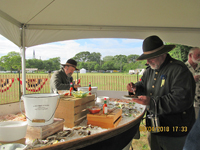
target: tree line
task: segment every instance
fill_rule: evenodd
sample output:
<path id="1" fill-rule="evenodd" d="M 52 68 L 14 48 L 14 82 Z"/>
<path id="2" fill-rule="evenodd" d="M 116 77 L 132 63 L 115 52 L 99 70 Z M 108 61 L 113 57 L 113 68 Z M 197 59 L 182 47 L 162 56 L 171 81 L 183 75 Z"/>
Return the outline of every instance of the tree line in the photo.
<path id="1" fill-rule="evenodd" d="M 78 66 L 77 66 L 79 69 L 84 68 L 90 71 L 109 70 L 118 70 L 121 72 L 127 72 L 130 70 L 134 70 L 138 68 L 146 68 L 145 63 L 146 65 L 146 60 L 140 61 L 136 61 L 136 60 L 139 56 L 140 55 L 133 54 L 127 55 L 129 56 L 124 55 L 106 56 L 101 59 L 102 55 L 98 52 L 93 52 L 91 53 L 87 51 L 83 51 L 83 52 L 78 53 L 72 58 L 74 59 L 78 62 Z M 54 70 L 59 70 L 61 66 L 60 59 L 60 57 L 56 57 L 54 58 L 50 58 L 49 60 L 33 59 L 27 59 L 26 62 L 26 68 L 38 68 L 38 70 L 48 71 L 49 70 L 53 71 Z M 1 57 L 0 60 L 0 70 L 8 71 L 7 70 L 11 71 L 21 70 L 21 58 L 20 53 L 14 52 L 10 52 L 6 55 Z M 192 48 L 193 47 L 183 45 L 175 44 L 176 48 L 168 53 L 173 57 L 184 62 L 188 61 L 187 60 L 187 56 L 190 48 Z M 165 43 L 168 44 L 172 44 L 170 43 Z"/>

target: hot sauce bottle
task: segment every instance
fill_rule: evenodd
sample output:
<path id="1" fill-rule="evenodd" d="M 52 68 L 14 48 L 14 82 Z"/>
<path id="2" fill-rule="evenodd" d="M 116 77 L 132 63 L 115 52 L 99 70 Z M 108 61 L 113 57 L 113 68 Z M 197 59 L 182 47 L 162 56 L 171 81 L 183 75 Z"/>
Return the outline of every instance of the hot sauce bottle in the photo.
<path id="1" fill-rule="evenodd" d="M 79 79 L 77 84 L 81 83 L 80 82 L 80 77 Z"/>
<path id="2" fill-rule="evenodd" d="M 70 84 L 70 96 L 72 96 L 71 92 L 73 91 L 72 82 Z"/>
<path id="3" fill-rule="evenodd" d="M 89 86 L 88 91 L 89 91 L 89 95 L 91 95 L 91 89 L 92 91 L 91 86 L 91 82 L 89 82 Z"/>
<path id="4" fill-rule="evenodd" d="M 107 103 L 106 105 L 107 101 L 105 97 L 104 99 L 103 112 L 103 114 L 107 114 Z"/>

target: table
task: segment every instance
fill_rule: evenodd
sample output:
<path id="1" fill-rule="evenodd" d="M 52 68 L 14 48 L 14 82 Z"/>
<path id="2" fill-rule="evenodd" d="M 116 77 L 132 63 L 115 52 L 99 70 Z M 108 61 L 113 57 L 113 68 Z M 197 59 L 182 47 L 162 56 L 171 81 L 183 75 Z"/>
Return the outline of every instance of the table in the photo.
<path id="1" fill-rule="evenodd" d="M 56 149 L 63 150 L 89 150 L 115 150 L 121 150 L 132 140 L 134 136 L 137 132 L 139 128 L 140 122 L 141 121 L 143 117 L 145 112 L 145 108 L 144 108 L 141 114 L 134 119 L 130 119 L 130 121 L 123 124 L 119 124 L 116 128 L 110 129 L 107 130 L 99 133 L 94 134 L 81 138 L 79 138 L 63 142 L 58 143 L 53 145 L 41 147 L 37 149 L 44 150 L 58 150 Z"/>

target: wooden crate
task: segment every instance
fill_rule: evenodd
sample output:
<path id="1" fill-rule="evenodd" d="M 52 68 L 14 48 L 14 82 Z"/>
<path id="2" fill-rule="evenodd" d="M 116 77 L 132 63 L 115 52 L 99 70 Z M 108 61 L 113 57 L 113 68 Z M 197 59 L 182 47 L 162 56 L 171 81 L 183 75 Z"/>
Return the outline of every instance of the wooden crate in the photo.
<path id="1" fill-rule="evenodd" d="M 55 117 L 59 118 L 63 118 L 65 121 L 64 125 L 67 127 L 71 128 L 82 122 L 85 118 L 86 119 L 88 112 L 88 110 L 86 109 L 88 106 L 95 105 L 95 95 L 88 95 L 87 97 L 81 98 L 76 98 L 72 96 L 65 96 L 60 98 L 60 101 L 55 113 Z"/>
<path id="2" fill-rule="evenodd" d="M 54 122 L 51 124 L 43 126 L 30 126 L 28 125 L 27 129 L 26 138 L 30 138 L 28 139 L 33 140 L 37 138 L 40 139 L 44 139 L 49 136 L 55 134 L 56 132 L 63 131 L 64 125 L 64 120 L 59 118 L 54 118 Z"/>
<path id="3" fill-rule="evenodd" d="M 87 114 L 87 122 L 88 120 L 87 124 L 92 124 L 90 125 L 98 126 L 104 128 L 112 128 L 116 127 L 121 120 L 122 116 L 121 117 L 122 113 L 122 109 L 115 109 L 113 112 L 107 115 L 103 114 L 103 110 L 102 110 L 97 114 Z"/>

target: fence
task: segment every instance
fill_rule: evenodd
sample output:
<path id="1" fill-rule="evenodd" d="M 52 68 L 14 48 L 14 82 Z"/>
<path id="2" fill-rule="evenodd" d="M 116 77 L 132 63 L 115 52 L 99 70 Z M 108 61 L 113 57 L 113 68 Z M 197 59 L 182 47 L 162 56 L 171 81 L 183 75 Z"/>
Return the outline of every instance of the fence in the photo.
<path id="1" fill-rule="evenodd" d="M 85 74 L 83 75 L 79 74 L 78 77 L 79 78 L 81 82 L 80 83 L 81 86 L 88 86 L 90 81 L 93 87 L 94 86 L 98 87 L 98 90 L 122 91 L 127 91 L 126 87 L 127 83 L 132 82 L 136 82 L 142 76 L 132 75 L 98 75 L 93 75 Z M 0 90 L 0 104 L 4 104 L 8 103 L 17 102 L 20 100 L 21 94 L 22 89 L 21 82 L 22 77 L 17 74 L 5 74 L 0 76 L 1 85 Z M 48 75 L 46 74 L 29 74 L 27 75 L 26 76 L 26 94 L 41 93 L 49 93 L 50 91 L 50 79 Z M 77 79 L 77 74 L 74 74 L 72 78 Z"/>

